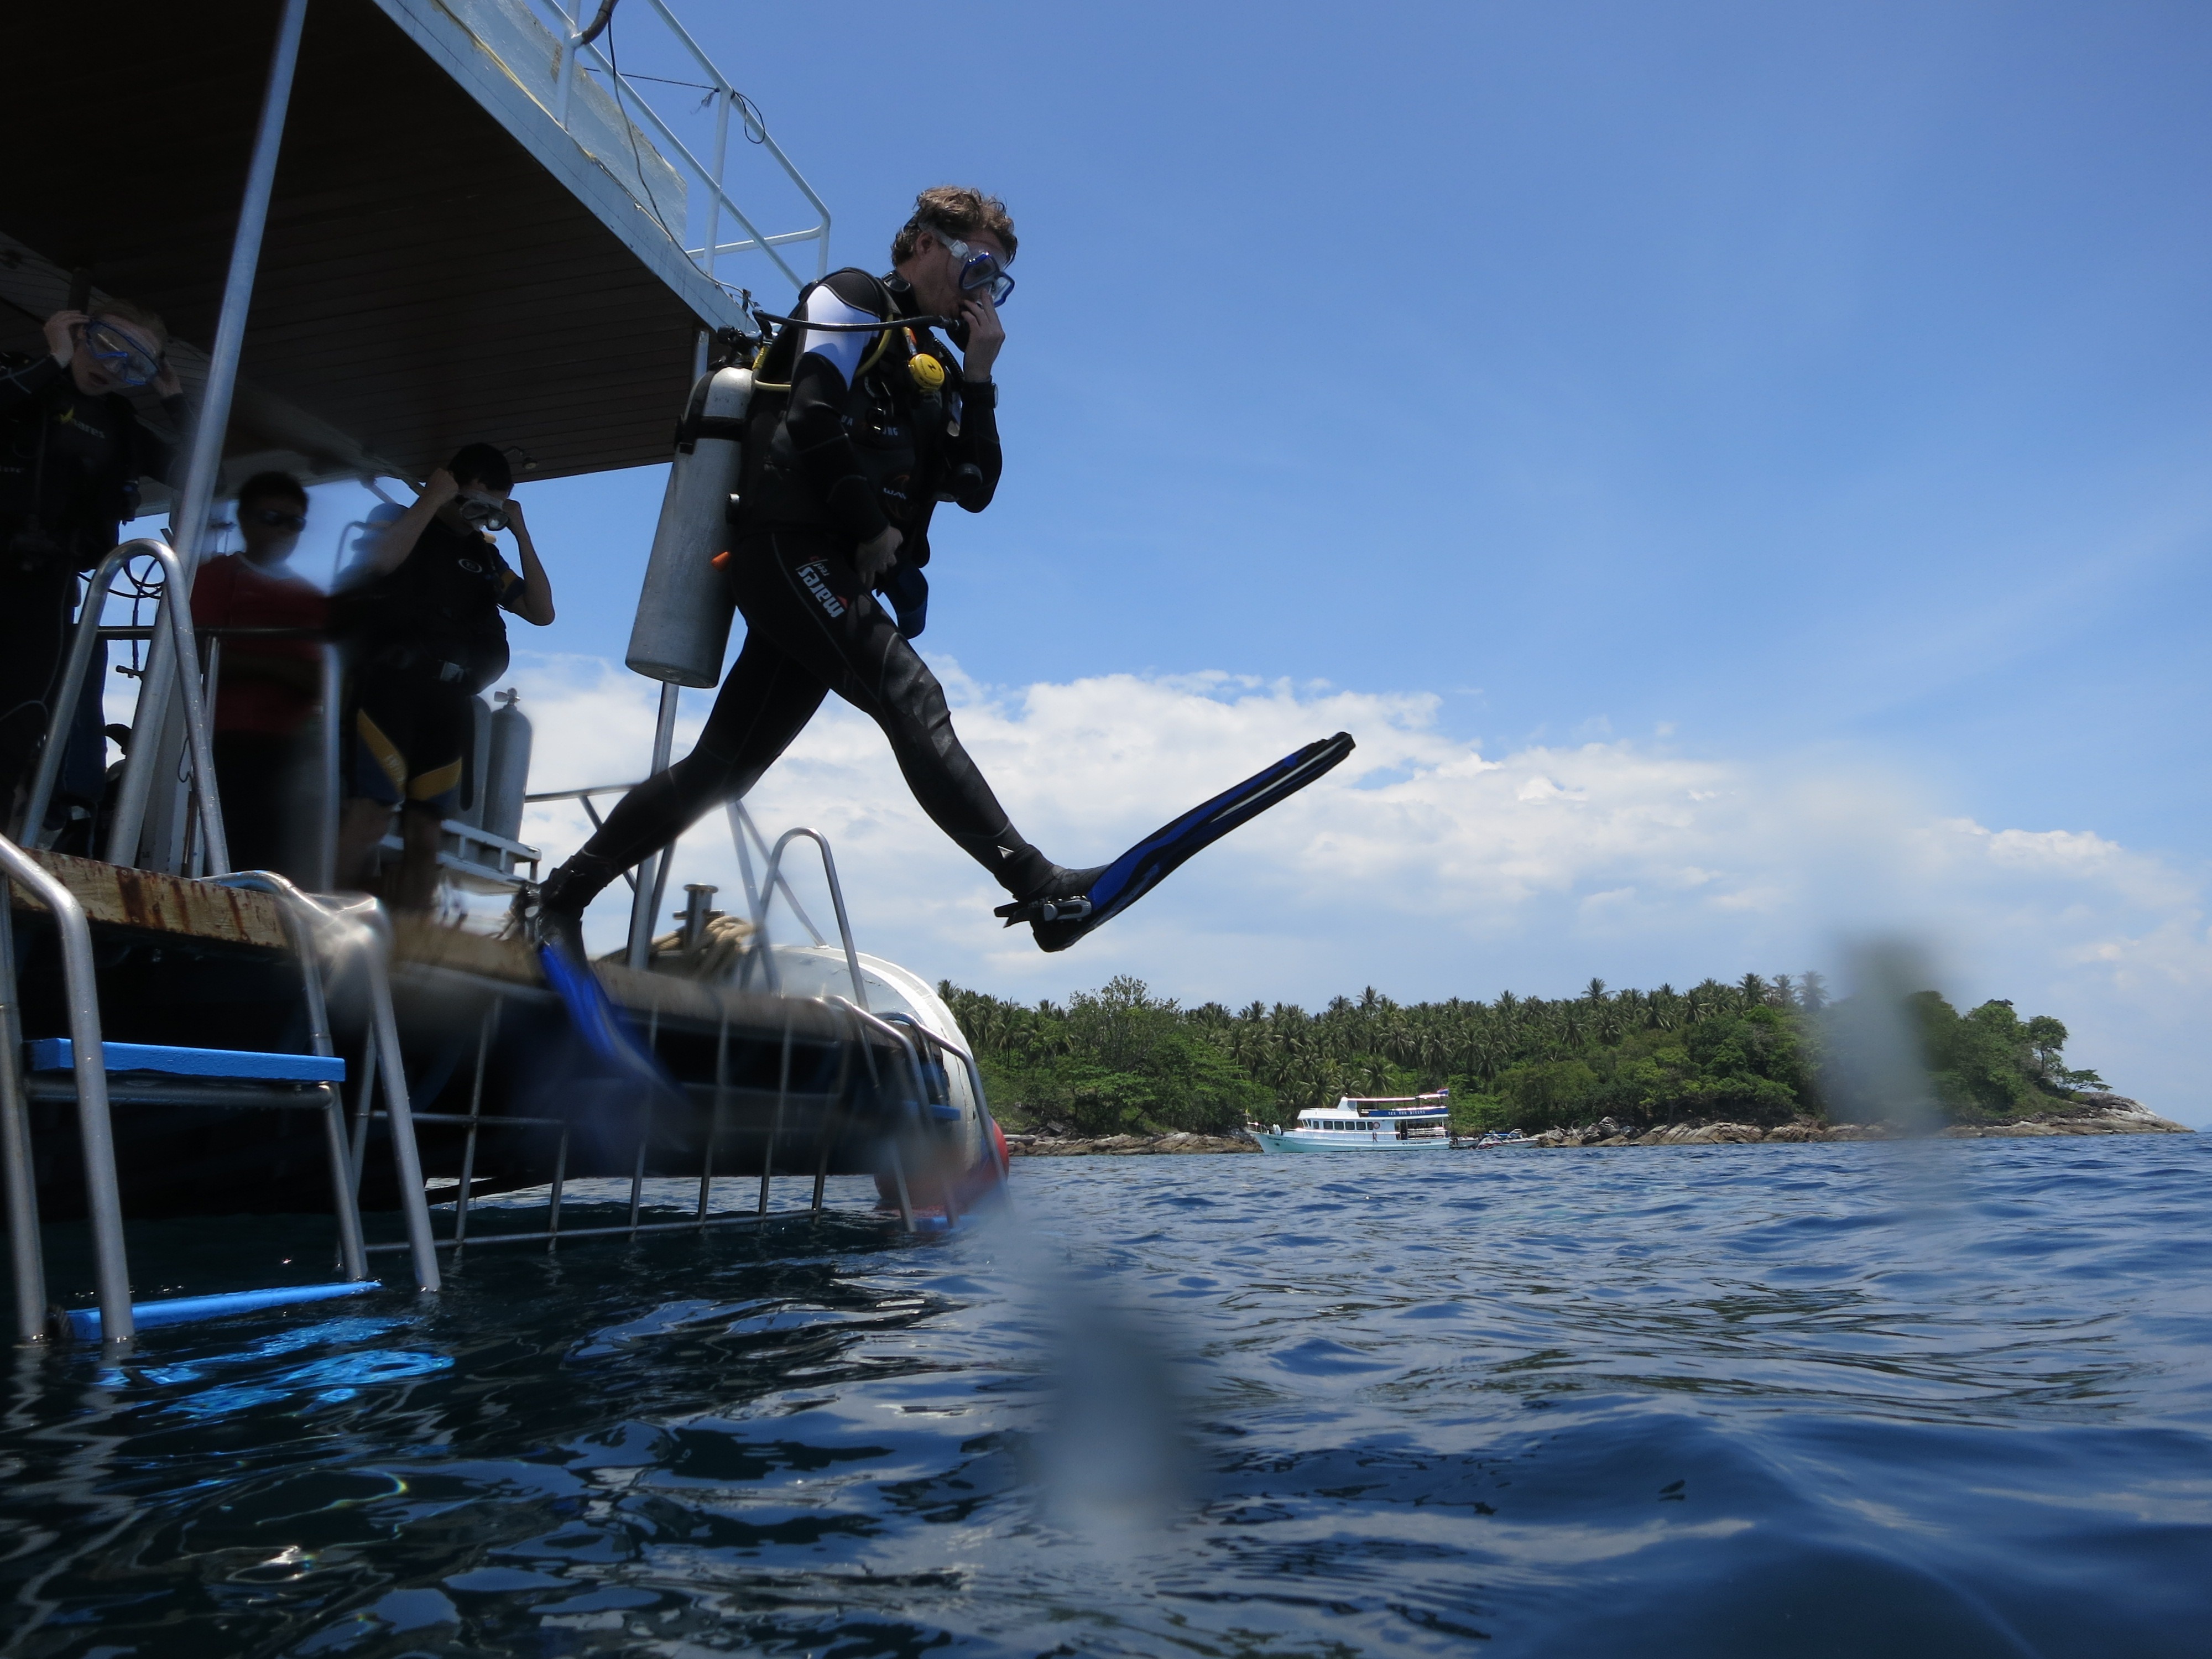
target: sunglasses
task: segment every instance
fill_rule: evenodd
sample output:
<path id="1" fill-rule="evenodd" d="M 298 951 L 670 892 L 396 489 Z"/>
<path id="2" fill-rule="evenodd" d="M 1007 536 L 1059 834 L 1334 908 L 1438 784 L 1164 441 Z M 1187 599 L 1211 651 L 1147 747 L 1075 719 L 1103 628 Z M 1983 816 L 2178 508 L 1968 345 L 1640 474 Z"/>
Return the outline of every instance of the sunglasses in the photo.
<path id="1" fill-rule="evenodd" d="M 1015 279 L 1005 273 L 1000 256 L 987 251 L 976 251 L 963 240 L 947 238 L 942 243 L 963 264 L 958 283 L 963 291 L 970 293 L 988 288 L 994 307 L 1003 306 L 1016 287 Z"/>
<path id="2" fill-rule="evenodd" d="M 264 527 L 297 532 L 304 530 L 307 521 L 305 514 L 283 512 L 276 509 L 261 509 L 252 515 L 253 521 Z"/>
<path id="3" fill-rule="evenodd" d="M 161 373 L 161 358 L 104 320 L 94 319 L 83 325 L 82 338 L 84 347 L 106 374 L 124 386 L 134 387 L 147 385 Z"/>

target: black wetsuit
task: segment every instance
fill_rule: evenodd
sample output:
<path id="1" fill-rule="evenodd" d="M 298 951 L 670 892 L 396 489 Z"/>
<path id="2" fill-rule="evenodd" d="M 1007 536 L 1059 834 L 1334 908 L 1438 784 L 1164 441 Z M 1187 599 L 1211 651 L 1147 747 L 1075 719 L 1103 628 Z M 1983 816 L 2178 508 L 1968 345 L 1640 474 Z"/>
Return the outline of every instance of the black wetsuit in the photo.
<path id="1" fill-rule="evenodd" d="M 474 734 L 475 696 L 506 671 L 510 654 L 501 611 L 520 605 L 524 584 L 487 535 L 433 518 L 405 558 L 393 570 L 342 589 L 334 609 L 351 661 L 348 708 L 354 736 L 348 773 L 349 794 L 446 815 L 455 808 Z"/>
<path id="2" fill-rule="evenodd" d="M 121 523 L 137 514 L 137 479 L 166 473 L 169 447 L 138 421 L 129 399 L 118 392 L 93 397 L 80 391 L 69 368 L 47 356 L 0 359 L 0 818 L 5 817 L 17 784 L 27 781 L 51 718 L 49 702 L 65 653 L 69 623 L 77 605 L 78 579 L 116 544 Z M 64 799 L 96 799 L 101 781 L 100 676 L 94 672 L 82 699 L 59 792 Z M 163 400 L 162 412 L 181 429 L 186 417 L 186 403 L 179 396 Z"/>
<path id="3" fill-rule="evenodd" d="M 955 733 L 942 688 L 874 594 L 864 591 L 854 561 L 857 547 L 890 524 L 902 531 L 897 575 L 909 576 L 927 561 L 929 519 L 940 498 L 978 513 L 989 503 L 1002 467 L 993 386 L 962 384 L 951 350 L 922 330 L 838 334 L 787 329 L 757 364 L 739 525 L 726 572 L 748 633 L 693 752 L 628 794 L 584 849 L 547 883 L 547 907 L 573 915 L 620 872 L 665 846 L 714 804 L 747 793 L 833 691 L 878 722 L 918 802 L 942 830 L 1018 897 L 1036 890 L 1056 869 L 1019 836 Z M 858 321 L 914 313 L 907 285 L 848 269 L 808 289 L 801 313 L 813 321 Z"/>

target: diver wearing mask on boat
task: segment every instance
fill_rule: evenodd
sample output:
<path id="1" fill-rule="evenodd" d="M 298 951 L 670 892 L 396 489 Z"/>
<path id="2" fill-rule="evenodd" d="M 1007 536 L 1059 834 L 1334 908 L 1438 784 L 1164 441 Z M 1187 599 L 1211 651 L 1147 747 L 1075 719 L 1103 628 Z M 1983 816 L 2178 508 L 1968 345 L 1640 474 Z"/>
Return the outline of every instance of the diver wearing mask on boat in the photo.
<path id="1" fill-rule="evenodd" d="M 513 490 L 512 467 L 500 449 L 477 442 L 465 446 L 429 478 L 417 501 L 367 544 L 362 560 L 342 578 L 332 611 L 350 655 L 351 767 L 339 838 L 338 879 L 371 885 L 377 873 L 379 845 L 398 813 L 404 851 L 392 897 L 394 908 L 428 911 L 436 900 L 442 820 L 455 808 L 472 742 L 476 696 L 506 670 L 509 654 L 502 611 L 542 628 L 556 617 L 552 592 Z M 503 527 L 514 532 L 522 567 L 519 574 L 502 559 L 490 532 Z"/>
<path id="2" fill-rule="evenodd" d="M 668 845 L 712 806 L 749 792 L 833 690 L 878 723 L 919 805 L 1012 896 L 998 911 L 1009 926 L 1029 921 L 1042 949 L 1059 951 L 1133 901 L 1184 857 L 1332 766 L 1351 742 L 1325 757 L 1305 750 L 1149 838 L 1114 865 L 1073 870 L 1056 865 L 1018 833 L 955 732 L 941 686 L 908 641 L 921 629 L 932 513 L 941 500 L 978 514 L 990 504 L 1002 470 L 993 369 L 1005 337 L 999 309 L 1012 292 L 1016 233 L 1002 203 L 970 188 L 925 190 L 892 246 L 893 272 L 881 277 L 849 267 L 808 286 L 792 319 L 756 362 L 734 541 L 721 563 L 748 631 L 693 752 L 627 794 L 598 831 L 539 890 L 539 929 L 580 955 L 580 918 L 589 902 L 627 869 Z M 930 330 L 941 321 L 959 357 Z"/>
<path id="3" fill-rule="evenodd" d="M 110 298 L 85 311 L 64 308 L 42 325 L 48 351 L 36 357 L 0 356 L 0 830 L 13 823 L 18 789 L 27 787 L 52 715 L 47 701 L 60 674 L 80 577 L 117 544 L 121 524 L 138 515 L 138 479 L 166 474 L 170 447 L 138 420 L 127 391 L 149 386 L 171 426 L 181 433 L 190 418 L 180 385 L 166 361 L 167 330 L 160 316 L 131 302 Z M 57 804 L 88 805 L 98 799 L 101 781 L 102 672 L 90 675 L 70 732 Z M 35 840 L 42 826 L 26 826 L 24 835 Z"/>

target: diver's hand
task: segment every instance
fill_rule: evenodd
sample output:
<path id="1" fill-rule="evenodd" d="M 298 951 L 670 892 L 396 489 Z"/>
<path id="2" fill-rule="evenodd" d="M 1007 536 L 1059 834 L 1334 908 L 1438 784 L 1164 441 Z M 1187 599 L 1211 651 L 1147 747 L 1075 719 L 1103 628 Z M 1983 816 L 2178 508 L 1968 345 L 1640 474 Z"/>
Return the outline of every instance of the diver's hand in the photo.
<path id="1" fill-rule="evenodd" d="M 902 532 L 894 526 L 886 526 L 885 529 L 856 548 L 854 563 L 864 589 L 872 589 L 882 577 L 888 574 L 895 564 L 902 538 Z"/>
<path id="2" fill-rule="evenodd" d="M 964 298 L 961 309 L 968 327 L 968 338 L 962 365 L 962 378 L 972 383 L 985 383 L 990 380 L 992 366 L 1005 340 L 1005 332 L 996 307 L 985 295 Z"/>
<path id="3" fill-rule="evenodd" d="M 447 469 L 440 467 L 430 475 L 419 499 L 428 501 L 434 507 L 441 507 L 454 499 L 459 494 L 459 487 L 457 481 Z"/>
<path id="4" fill-rule="evenodd" d="M 164 354 L 158 359 L 158 368 L 151 385 L 157 398 L 164 401 L 171 398 L 182 395 L 183 390 L 181 380 Z"/>
<path id="5" fill-rule="evenodd" d="M 60 365 L 66 367 L 71 362 L 76 344 L 77 331 L 90 320 L 87 313 L 72 309 L 64 309 L 50 315 L 43 323 L 43 334 L 51 353 Z"/>

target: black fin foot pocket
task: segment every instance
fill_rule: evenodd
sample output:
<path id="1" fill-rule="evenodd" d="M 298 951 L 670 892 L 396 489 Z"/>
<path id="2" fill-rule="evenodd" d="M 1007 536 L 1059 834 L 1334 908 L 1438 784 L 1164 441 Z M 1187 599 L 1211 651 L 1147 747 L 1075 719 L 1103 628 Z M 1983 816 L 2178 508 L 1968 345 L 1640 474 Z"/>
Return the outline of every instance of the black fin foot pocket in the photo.
<path id="1" fill-rule="evenodd" d="M 1080 887 L 1055 879 L 1041 893 L 994 910 L 1011 927 L 1027 921 L 1040 948 L 1049 953 L 1063 950 L 1127 908 L 1196 853 L 1310 785 L 1340 763 L 1357 746 L 1349 733 L 1340 732 L 1303 748 L 1160 828 L 1099 871 L 1065 873 L 1084 880 Z"/>
<path id="2" fill-rule="evenodd" d="M 550 945 L 564 951 L 572 961 L 580 964 L 587 963 L 581 927 L 581 915 L 548 904 L 544 886 L 526 882 L 519 884 L 499 938 L 521 942 L 534 948 Z"/>

